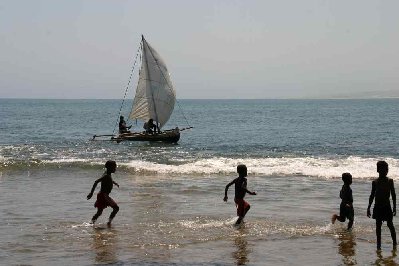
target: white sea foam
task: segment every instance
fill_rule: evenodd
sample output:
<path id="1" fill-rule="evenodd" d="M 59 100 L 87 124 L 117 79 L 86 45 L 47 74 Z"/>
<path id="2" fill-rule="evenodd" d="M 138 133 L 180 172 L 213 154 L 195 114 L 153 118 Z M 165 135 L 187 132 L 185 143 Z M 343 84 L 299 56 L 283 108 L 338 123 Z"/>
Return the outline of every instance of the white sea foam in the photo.
<path id="1" fill-rule="evenodd" d="M 318 157 L 300 157 L 246 158 L 235 158 L 217 157 L 185 161 L 180 159 L 170 163 L 165 163 L 153 162 L 146 160 L 134 160 L 126 162 L 118 161 L 118 165 L 129 169 L 135 172 L 165 175 L 165 174 L 184 175 L 215 175 L 222 174 L 235 175 L 237 164 L 244 164 L 248 166 L 248 175 L 267 176 L 305 176 L 325 178 L 339 178 L 343 172 L 350 172 L 354 179 L 366 179 L 376 177 L 376 162 L 379 160 L 386 160 L 390 166 L 389 176 L 395 179 L 399 179 L 399 159 L 391 158 L 366 158 L 355 156 L 329 158 Z M 95 158 L 85 159 L 76 157 L 65 157 L 41 161 L 45 164 L 78 165 L 103 166 L 105 159 Z M 0 155 L 0 162 L 4 165 L 12 164 L 12 160 Z"/>
<path id="2" fill-rule="evenodd" d="M 310 176 L 328 178 L 336 178 L 341 176 L 343 172 L 350 172 L 354 178 L 370 178 L 376 176 L 376 162 L 382 158 L 372 158 L 350 157 L 338 159 L 306 157 L 298 158 L 253 158 L 237 159 L 217 157 L 218 158 L 202 159 L 177 165 L 163 164 L 145 161 L 135 160 L 121 164 L 140 172 L 149 172 L 163 174 L 198 174 L 202 175 L 221 174 L 235 174 L 237 164 L 247 164 L 249 175 L 284 176 L 291 175 Z M 390 164 L 390 172 L 389 176 L 396 179 L 399 175 L 399 160 L 391 158 L 384 158 Z"/>
<path id="3" fill-rule="evenodd" d="M 43 160 L 43 162 L 48 163 L 54 163 L 58 164 L 67 163 L 86 163 L 95 165 L 98 164 L 103 164 L 103 162 L 98 161 L 94 161 L 90 159 L 72 158 L 58 158 L 60 159 L 47 160 Z"/>

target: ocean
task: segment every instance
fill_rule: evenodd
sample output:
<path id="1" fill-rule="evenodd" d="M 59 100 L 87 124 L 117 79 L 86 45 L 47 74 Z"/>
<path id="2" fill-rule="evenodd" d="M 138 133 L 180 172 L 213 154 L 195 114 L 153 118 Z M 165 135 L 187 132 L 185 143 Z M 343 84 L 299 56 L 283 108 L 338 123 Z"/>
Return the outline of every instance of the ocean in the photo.
<path id="1" fill-rule="evenodd" d="M 377 160 L 386 160 L 390 168 L 388 176 L 399 182 L 399 99 L 341 100 L 180 100 L 165 128 L 194 126 L 191 130 L 182 131 L 178 144 L 135 142 L 91 141 L 93 135 L 112 134 L 117 124 L 122 100 L 60 100 L 0 99 L 0 265 L 7 265 L 288 265 L 336 265 L 373 264 L 392 265 L 399 264 L 387 227 L 383 225 L 382 252 L 376 252 L 375 221 L 365 216 L 372 179 L 377 177 L 376 164 Z M 90 200 L 85 199 L 94 182 L 104 171 L 103 165 L 108 160 L 116 160 L 118 167 L 113 177 L 121 188 L 114 187 L 111 195 L 121 208 L 109 230 L 105 225 L 111 210 L 107 207 L 94 228 L 89 222 L 96 211 L 94 207 L 95 196 Z M 252 205 L 244 224 L 238 228 L 233 226 L 236 216 L 234 201 L 234 187 L 230 187 L 228 203 L 223 202 L 224 188 L 236 175 L 237 164 L 246 164 L 248 168 L 248 188 L 257 192 L 257 196 L 247 195 L 246 199 Z M 350 172 L 354 178 L 352 186 L 354 201 L 355 223 L 352 232 L 346 232 L 346 223 L 331 224 L 331 214 L 339 212 L 341 181 L 342 172 Z M 132 104 L 128 100 L 122 108 L 122 115 L 128 116 Z M 128 121 L 137 132 L 143 130 L 140 122 Z M 395 227 L 399 231 L 398 222 L 394 218 Z"/>

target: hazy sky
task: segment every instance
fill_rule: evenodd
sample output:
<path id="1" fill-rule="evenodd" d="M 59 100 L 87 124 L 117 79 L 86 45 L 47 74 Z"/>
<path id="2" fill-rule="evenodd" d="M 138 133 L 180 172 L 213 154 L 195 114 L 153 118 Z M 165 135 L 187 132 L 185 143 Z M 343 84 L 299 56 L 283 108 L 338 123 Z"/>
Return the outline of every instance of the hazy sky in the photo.
<path id="1" fill-rule="evenodd" d="M 76 1 L 38 0 L 1 0 L 0 5 L 0 98 L 119 98 L 123 96 L 133 62 L 142 33 L 167 63 L 179 98 L 294 98 L 399 96 L 399 1 L 395 0 L 328 0 L 220 1 L 161 0 L 157 1 L 89 0 Z"/>

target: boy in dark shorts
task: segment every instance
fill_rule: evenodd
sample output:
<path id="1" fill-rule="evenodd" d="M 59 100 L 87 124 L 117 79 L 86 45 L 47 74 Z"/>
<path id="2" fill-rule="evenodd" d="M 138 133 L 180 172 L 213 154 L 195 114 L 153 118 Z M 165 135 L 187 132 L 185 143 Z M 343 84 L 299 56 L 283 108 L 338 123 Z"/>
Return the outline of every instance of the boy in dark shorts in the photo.
<path id="1" fill-rule="evenodd" d="M 113 219 L 119 210 L 119 206 L 115 202 L 109 195 L 111 193 L 114 183 L 118 187 L 120 186 L 112 179 L 111 174 L 116 172 L 116 161 L 107 161 L 105 164 L 106 171 L 101 178 L 95 181 L 91 190 L 87 197 L 88 201 L 93 195 L 93 193 L 98 183 L 101 182 L 101 187 L 100 191 L 97 195 L 97 199 L 94 205 L 97 209 L 97 213 L 93 216 L 92 221 L 93 225 L 99 216 L 102 214 L 103 210 L 109 206 L 114 209 L 110 215 L 107 225 L 109 228 Z"/>
<path id="2" fill-rule="evenodd" d="M 343 173 L 342 175 L 342 179 L 344 183 L 340 192 L 341 203 L 340 206 L 340 213 L 339 215 L 335 214 L 333 214 L 332 219 L 332 223 L 333 225 L 337 219 L 339 221 L 344 223 L 347 218 L 349 221 L 347 229 L 351 230 L 354 220 L 353 198 L 352 193 L 350 186 L 352 182 L 352 175 L 349 173 Z"/>
<path id="3" fill-rule="evenodd" d="M 375 198 L 375 202 L 373 210 L 372 218 L 376 220 L 376 228 L 377 246 L 377 250 L 381 250 L 381 228 L 383 221 L 386 221 L 391 234 L 392 239 L 393 243 L 393 248 L 396 249 L 397 243 L 396 238 L 396 234 L 395 229 L 393 223 L 393 216 L 396 216 L 396 196 L 394 187 L 394 183 L 392 179 L 387 177 L 388 171 L 388 164 L 384 161 L 379 161 L 377 164 L 377 171 L 379 174 L 379 178 L 372 181 L 372 189 L 371 194 L 369 198 L 369 204 L 367 210 L 367 216 L 370 217 L 371 215 L 370 208 L 372 204 L 374 198 Z M 390 195 L 392 195 L 393 209 L 391 208 L 390 201 Z"/>
<path id="4" fill-rule="evenodd" d="M 249 211 L 250 207 L 249 203 L 244 200 L 246 193 L 248 193 L 252 195 L 256 195 L 256 193 L 252 192 L 247 189 L 247 167 L 244 165 L 238 165 L 237 168 L 237 172 L 239 175 L 239 177 L 230 182 L 225 188 L 225 196 L 223 200 L 227 202 L 228 199 L 227 194 L 228 190 L 231 185 L 235 184 L 235 196 L 234 200 L 236 205 L 237 211 L 238 219 L 236 222 L 237 225 L 241 223 L 241 222 L 244 218 L 247 212 Z"/>

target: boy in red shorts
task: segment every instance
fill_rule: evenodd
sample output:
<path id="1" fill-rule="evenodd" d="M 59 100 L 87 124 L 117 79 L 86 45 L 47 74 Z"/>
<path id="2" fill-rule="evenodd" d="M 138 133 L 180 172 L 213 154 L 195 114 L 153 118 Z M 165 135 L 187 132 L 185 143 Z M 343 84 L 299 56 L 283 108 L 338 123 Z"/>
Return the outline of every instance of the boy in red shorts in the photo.
<path id="1" fill-rule="evenodd" d="M 120 186 L 116 182 L 112 180 L 111 174 L 116 172 L 116 161 L 107 161 L 105 164 L 106 171 L 103 176 L 94 182 L 91 192 L 88 194 L 87 199 L 89 200 L 93 195 L 93 193 L 98 183 L 101 182 L 101 187 L 100 191 L 97 195 L 97 199 L 94 205 L 98 210 L 96 214 L 92 217 L 92 223 L 94 224 L 98 217 L 102 214 L 103 210 L 109 206 L 114 209 L 110 215 L 108 223 L 107 224 L 109 228 L 113 219 L 119 210 L 119 206 L 115 202 L 109 195 L 111 193 L 114 183 L 118 187 Z"/>
<path id="2" fill-rule="evenodd" d="M 252 195 L 256 195 L 256 192 L 252 192 L 247 189 L 247 167 L 244 165 L 238 165 L 237 168 L 237 172 L 239 175 L 239 177 L 230 182 L 225 188 L 225 196 L 223 200 L 227 202 L 228 199 L 227 194 L 228 190 L 231 185 L 235 184 L 235 196 L 234 200 L 236 205 L 237 210 L 238 220 L 236 221 L 236 225 L 240 224 L 244 218 L 247 212 L 249 211 L 250 207 L 249 203 L 244 200 L 246 193 L 248 193 Z"/>

